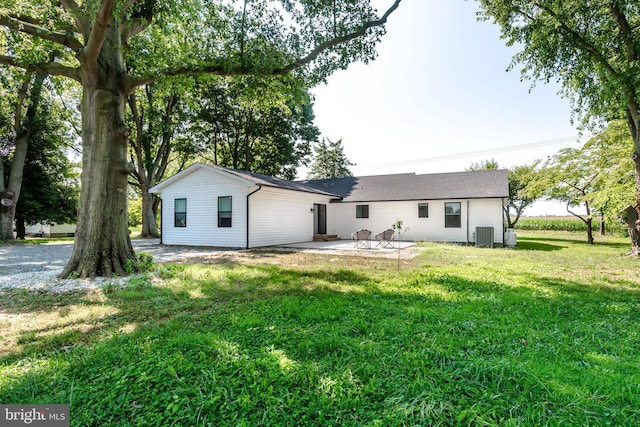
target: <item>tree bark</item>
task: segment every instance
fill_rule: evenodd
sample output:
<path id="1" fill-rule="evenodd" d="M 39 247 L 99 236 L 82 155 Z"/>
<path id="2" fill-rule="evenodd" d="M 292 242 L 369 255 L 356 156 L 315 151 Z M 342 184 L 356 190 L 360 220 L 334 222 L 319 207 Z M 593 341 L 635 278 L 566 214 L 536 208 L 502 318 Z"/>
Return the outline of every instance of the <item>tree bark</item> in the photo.
<path id="1" fill-rule="evenodd" d="M 628 125 L 634 141 L 635 150 L 632 156 L 634 162 L 636 189 L 636 201 L 635 206 L 629 206 L 621 212 L 622 219 L 626 223 L 631 243 L 631 250 L 630 255 L 635 256 L 640 256 L 640 116 L 636 110 L 633 114 L 629 112 L 628 119 Z"/>
<path id="2" fill-rule="evenodd" d="M 590 244 L 594 244 L 594 240 L 592 227 L 593 223 L 591 217 L 588 217 L 585 222 L 587 227 L 587 243 Z"/>
<path id="3" fill-rule="evenodd" d="M 132 170 L 132 165 L 127 160 L 128 131 L 124 118 L 124 109 L 127 93 L 124 70 L 116 24 L 112 23 L 108 30 L 108 34 L 96 60 L 83 65 L 83 94 L 81 106 L 83 134 L 82 140 L 83 150 L 81 181 L 82 190 L 79 205 L 76 234 L 72 255 L 60 277 L 65 278 L 72 274 L 82 278 L 93 278 L 100 276 L 124 275 L 132 272 L 136 265 L 136 258 L 128 233 L 127 196 L 128 175 Z"/>
<path id="4" fill-rule="evenodd" d="M 41 96 L 43 83 L 47 75 L 40 73 L 36 74 L 29 98 L 30 102 L 25 118 L 22 117 L 22 106 L 32 75 L 27 73 L 15 112 L 15 121 L 16 141 L 10 168 L 7 185 L 4 184 L 4 170 L 0 175 L 0 199 L 5 201 L 0 207 L 0 240 L 14 240 L 13 230 L 17 205 L 20 195 L 29 140 L 34 130 L 34 122 Z"/>
<path id="5" fill-rule="evenodd" d="M 633 206 L 628 206 L 622 211 L 620 213 L 623 220 L 627 225 L 632 247 L 629 255 L 634 256 L 640 255 L 640 233 L 638 230 L 638 223 L 639 217 L 636 208 Z"/>
<path id="6" fill-rule="evenodd" d="M 18 215 L 16 217 L 16 238 L 24 240 L 26 237 L 26 231 L 25 220 Z"/>
<path id="7" fill-rule="evenodd" d="M 0 241 L 5 241 L 14 240 L 14 236 L 13 232 L 15 213 L 16 210 L 14 197 L 13 193 L 9 192 L 0 193 L 0 199 L 6 201 L 10 201 L 4 203 L 11 203 L 11 206 L 0 205 Z"/>
<path id="8" fill-rule="evenodd" d="M 148 189 L 145 185 L 141 187 L 142 209 L 142 228 L 140 236 L 142 238 L 156 238 L 160 237 L 160 234 L 156 219 L 156 214 L 157 210 L 154 210 L 156 196 L 152 194 L 148 193 Z"/>

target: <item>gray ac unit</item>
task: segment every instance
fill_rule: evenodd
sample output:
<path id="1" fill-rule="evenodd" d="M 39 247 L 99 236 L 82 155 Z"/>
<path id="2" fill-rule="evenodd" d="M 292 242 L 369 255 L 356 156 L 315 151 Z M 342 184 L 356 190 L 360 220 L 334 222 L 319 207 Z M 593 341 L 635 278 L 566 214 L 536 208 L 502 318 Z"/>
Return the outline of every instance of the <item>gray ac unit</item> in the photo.
<path id="1" fill-rule="evenodd" d="M 476 240 L 476 247 L 486 247 L 493 248 L 494 236 L 494 227 L 476 227 L 476 234 L 475 232 Z"/>

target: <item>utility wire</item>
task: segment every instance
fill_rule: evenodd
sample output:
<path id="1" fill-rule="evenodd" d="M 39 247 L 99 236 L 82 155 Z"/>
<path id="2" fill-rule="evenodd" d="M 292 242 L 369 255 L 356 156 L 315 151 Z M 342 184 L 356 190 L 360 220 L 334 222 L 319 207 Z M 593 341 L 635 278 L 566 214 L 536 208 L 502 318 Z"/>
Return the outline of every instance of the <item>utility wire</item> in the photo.
<path id="1" fill-rule="evenodd" d="M 571 136 L 546 140 L 513 145 L 474 151 L 446 155 L 434 157 L 403 161 L 390 163 L 378 164 L 370 166 L 370 168 L 383 168 L 404 166 L 443 161 L 460 159 L 461 158 L 475 157 L 475 156 L 522 150 L 553 145 L 565 144 L 579 141 L 580 136 Z M 585 135 L 587 138 L 591 135 Z"/>

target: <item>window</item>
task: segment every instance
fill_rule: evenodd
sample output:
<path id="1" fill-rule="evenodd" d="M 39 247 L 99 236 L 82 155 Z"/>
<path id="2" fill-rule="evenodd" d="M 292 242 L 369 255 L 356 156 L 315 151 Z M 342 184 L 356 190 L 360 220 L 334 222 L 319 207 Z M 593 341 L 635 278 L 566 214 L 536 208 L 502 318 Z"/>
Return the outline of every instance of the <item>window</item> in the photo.
<path id="1" fill-rule="evenodd" d="M 218 227 L 232 227 L 232 196 L 225 196 L 223 197 L 218 197 Z"/>
<path id="2" fill-rule="evenodd" d="M 174 227 L 186 227 L 187 213 L 187 199 L 183 198 L 179 199 L 174 199 Z"/>
<path id="3" fill-rule="evenodd" d="M 428 218 L 428 203 L 419 203 L 418 206 L 418 217 L 421 218 Z"/>
<path id="4" fill-rule="evenodd" d="M 450 228 L 461 228 L 461 202 L 451 202 L 449 203 L 445 203 L 445 227 Z"/>
<path id="5" fill-rule="evenodd" d="M 356 218 L 369 218 L 369 205 L 356 205 Z"/>

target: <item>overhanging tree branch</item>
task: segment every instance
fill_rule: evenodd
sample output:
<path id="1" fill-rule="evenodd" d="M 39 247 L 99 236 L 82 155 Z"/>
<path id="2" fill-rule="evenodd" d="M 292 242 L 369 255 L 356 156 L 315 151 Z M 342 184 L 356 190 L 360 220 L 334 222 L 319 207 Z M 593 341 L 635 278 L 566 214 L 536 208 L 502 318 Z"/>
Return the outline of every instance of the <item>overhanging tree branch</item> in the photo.
<path id="1" fill-rule="evenodd" d="M 242 69 L 232 69 L 219 65 L 207 65 L 205 66 L 188 66 L 179 68 L 169 69 L 159 73 L 155 73 L 151 75 L 138 78 L 133 78 L 129 80 L 128 88 L 128 92 L 131 92 L 136 87 L 154 83 L 157 79 L 164 77 L 171 77 L 187 75 L 193 75 L 208 74 L 222 76 L 231 76 L 243 74 Z"/>
<path id="2" fill-rule="evenodd" d="M 281 75 L 300 68 L 310 63 L 314 60 L 324 51 L 330 48 L 355 39 L 364 36 L 367 30 L 384 25 L 387 21 L 388 17 L 397 9 L 401 1 L 402 0 L 396 0 L 392 6 L 386 11 L 380 19 L 366 22 L 355 31 L 342 36 L 333 38 L 322 43 L 315 48 L 308 54 L 302 58 L 296 60 L 292 63 L 279 69 L 273 71 L 273 75 Z"/>
<path id="3" fill-rule="evenodd" d="M 634 43 L 634 38 L 633 31 L 625 15 L 614 1 L 609 1 L 609 8 L 616 21 L 618 28 L 626 46 L 627 54 L 627 62 L 631 63 L 638 60 L 638 47 Z"/>
<path id="4" fill-rule="evenodd" d="M 27 15 L 13 14 L 8 14 L 7 16 L 16 20 L 26 22 L 35 26 L 44 27 L 44 21 Z M 61 31 L 65 31 L 71 33 L 77 32 L 77 29 L 71 25 L 60 23 L 56 23 L 56 25 Z"/>
<path id="5" fill-rule="evenodd" d="M 74 37 L 66 33 L 51 31 L 31 22 L 37 22 L 37 19 L 25 17 L 22 19 L 6 15 L 0 15 L 0 25 L 8 28 L 17 31 L 39 38 L 57 43 L 67 47 L 76 52 L 82 49 L 82 44 Z"/>
<path id="6" fill-rule="evenodd" d="M 18 93 L 18 99 L 15 110 L 14 117 L 14 129 L 17 133 L 21 133 L 22 112 L 25 98 L 26 100 L 28 90 L 31 83 L 33 72 L 29 71 L 25 76 L 23 83 L 19 92 Z M 4 177 L 1 178 L 4 179 Z"/>
<path id="7" fill-rule="evenodd" d="M 257 74 L 270 75 L 282 75 L 301 68 L 315 60 L 322 52 L 346 42 L 356 39 L 365 35 L 367 30 L 384 25 L 387 21 L 389 16 L 399 7 L 401 0 L 395 0 L 392 6 L 384 13 L 380 19 L 365 22 L 356 30 L 348 34 L 325 41 L 314 48 L 310 53 L 286 66 L 269 71 L 265 71 Z M 216 64 L 209 64 L 201 66 L 188 66 L 166 70 L 155 74 L 129 80 L 129 92 L 136 87 L 155 82 L 158 78 L 188 75 L 209 74 L 223 76 L 233 76 L 247 74 L 253 71 L 243 65 L 236 67 L 232 67 Z"/>
<path id="8" fill-rule="evenodd" d="M 67 77 L 79 82 L 81 81 L 77 69 L 65 66 L 56 62 L 50 62 L 35 64 L 23 64 L 15 58 L 8 56 L 0 55 L 0 64 L 12 66 L 26 70 L 41 73 L 57 76 Z"/>
<path id="9" fill-rule="evenodd" d="M 106 35 L 107 29 L 111 24 L 113 8 L 114 8 L 115 0 L 102 0 L 101 6 L 97 12 L 94 20 L 94 24 L 85 47 L 84 48 L 84 53 L 85 59 L 89 62 L 94 62 L 97 58 L 102 48 Z"/>
<path id="10" fill-rule="evenodd" d="M 84 33 L 85 27 L 85 23 L 83 19 L 81 14 L 79 13 L 80 9 L 76 2 L 73 0 L 59 0 L 64 9 L 71 15 L 75 22 L 78 30 L 80 33 Z"/>
<path id="11" fill-rule="evenodd" d="M 610 76 L 614 77 L 619 75 L 619 72 L 611 65 L 602 52 L 587 40 L 585 36 L 576 30 L 568 26 L 566 22 L 558 16 L 558 14 L 549 7 L 538 2 L 533 4 L 545 12 L 560 26 L 560 30 L 565 32 L 572 36 L 568 39 L 574 38 L 579 46 L 576 47 L 585 51 L 591 56 L 592 56 L 595 62 L 601 65 L 606 69 Z"/>
<path id="12" fill-rule="evenodd" d="M 125 47 L 128 43 L 128 40 L 145 30 L 152 22 L 154 15 L 154 8 L 152 7 L 145 8 L 145 12 L 144 16 L 134 18 L 127 20 L 127 17 L 131 9 L 137 0 L 130 0 L 123 6 L 120 18 L 121 24 L 120 36 L 121 42 Z"/>

